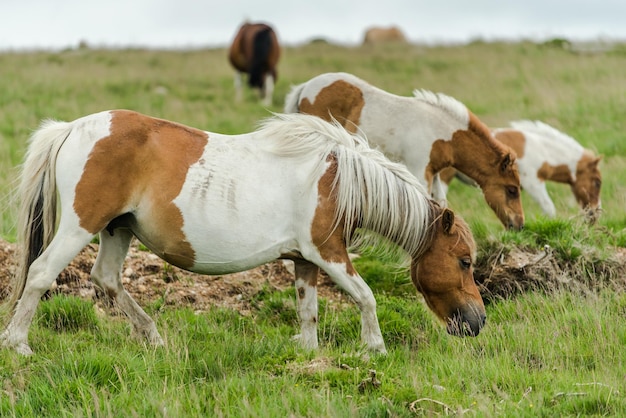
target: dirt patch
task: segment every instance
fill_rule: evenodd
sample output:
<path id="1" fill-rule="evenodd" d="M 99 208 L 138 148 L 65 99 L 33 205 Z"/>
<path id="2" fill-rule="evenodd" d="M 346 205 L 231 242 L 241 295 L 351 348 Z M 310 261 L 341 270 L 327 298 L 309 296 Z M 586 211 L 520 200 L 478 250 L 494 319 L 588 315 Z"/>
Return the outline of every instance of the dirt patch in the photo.
<path id="1" fill-rule="evenodd" d="M 207 310 L 211 307 L 226 307 L 235 309 L 244 315 L 250 314 L 252 310 L 251 302 L 256 294 L 268 288 L 279 290 L 285 290 L 294 286 L 292 262 L 275 261 L 244 272 L 219 276 L 210 276 L 191 273 L 168 264 L 152 253 L 140 250 L 134 243 L 130 249 L 125 261 L 122 274 L 122 280 L 125 288 L 140 305 L 145 306 L 158 301 L 166 306 L 189 307 L 197 311 Z M 98 244 L 89 244 L 59 276 L 50 292 L 77 296 L 102 304 L 108 303 L 100 290 L 89 279 L 90 272 L 96 257 L 98 249 Z M 0 240 L 0 298 L 4 299 L 8 295 L 11 278 L 15 271 L 15 244 Z M 350 298 L 338 288 L 334 284 L 326 275 L 320 275 L 318 283 L 318 295 L 329 300 L 330 303 L 351 303 Z"/>

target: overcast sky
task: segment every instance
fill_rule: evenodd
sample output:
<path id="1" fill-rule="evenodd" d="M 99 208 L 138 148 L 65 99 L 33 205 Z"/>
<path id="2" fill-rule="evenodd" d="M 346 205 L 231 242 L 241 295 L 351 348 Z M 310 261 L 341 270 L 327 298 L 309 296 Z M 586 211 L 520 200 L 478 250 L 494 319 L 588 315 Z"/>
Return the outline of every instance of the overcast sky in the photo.
<path id="1" fill-rule="evenodd" d="M 58 49 L 77 46 L 81 40 L 92 46 L 117 47 L 138 46 L 176 48 L 214 46 L 223 46 L 231 41 L 236 29 L 245 19 L 268 22 L 274 25 L 283 44 L 297 44 L 316 38 L 324 38 L 337 43 L 356 44 L 361 41 L 364 29 L 372 25 L 398 25 L 412 41 L 429 43 L 460 42 L 481 38 L 485 40 L 522 38 L 536 40 L 562 37 L 574 40 L 626 40 L 626 0 L 305 0 L 30 0 L 0 0 L 0 50 L 47 48 Z"/>

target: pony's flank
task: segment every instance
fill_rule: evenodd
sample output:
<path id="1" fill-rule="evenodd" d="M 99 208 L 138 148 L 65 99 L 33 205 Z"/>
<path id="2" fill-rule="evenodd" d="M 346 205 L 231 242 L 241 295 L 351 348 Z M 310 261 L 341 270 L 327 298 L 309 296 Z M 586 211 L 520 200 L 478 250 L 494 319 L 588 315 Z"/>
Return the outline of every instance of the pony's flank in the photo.
<path id="1" fill-rule="evenodd" d="M 326 168 L 326 157 L 332 154 L 337 164 L 337 175 L 334 186 L 337 197 L 336 223 L 343 219 L 346 225 L 353 225 L 361 230 L 354 235 L 351 227 L 344 228 L 346 245 L 357 248 L 370 244 L 373 235 L 362 232 L 370 231 L 387 239 L 400 247 L 413 256 L 420 256 L 429 240 L 426 232 L 430 229 L 432 207 L 424 187 L 402 164 L 391 162 L 380 151 L 370 148 L 364 136 L 350 134 L 336 121 L 329 123 L 317 117 L 300 114 L 282 114 L 263 122 L 262 127 L 265 136 L 276 138 L 272 143 L 276 153 L 295 158 L 308 157 L 314 152 L 320 162 L 316 179 Z"/>

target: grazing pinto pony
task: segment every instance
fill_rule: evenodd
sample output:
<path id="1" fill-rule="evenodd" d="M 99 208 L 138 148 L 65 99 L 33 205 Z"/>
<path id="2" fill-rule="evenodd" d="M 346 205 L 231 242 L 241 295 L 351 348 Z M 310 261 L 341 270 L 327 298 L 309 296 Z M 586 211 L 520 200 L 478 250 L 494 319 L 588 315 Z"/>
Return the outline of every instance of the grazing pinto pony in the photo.
<path id="1" fill-rule="evenodd" d="M 427 197 L 418 181 L 401 165 L 393 163 L 342 128 L 308 115 L 281 115 L 268 120 L 255 132 L 233 136 L 207 132 L 129 111 L 117 110 L 93 114 L 68 123 L 47 121 L 32 136 L 21 175 L 20 193 L 22 204 L 18 225 L 22 254 L 9 303 L 14 313 L 5 331 L 0 336 L 0 343 L 29 355 L 28 332 L 38 302 L 60 272 L 99 233 L 99 252 L 91 273 L 93 281 L 125 311 L 137 334 L 156 346 L 164 343 L 153 321 L 123 288 L 120 272 L 133 235 L 165 261 L 189 271 L 207 274 L 222 274 L 243 271 L 275 259 L 294 260 L 302 347 L 317 348 L 317 278 L 320 267 L 355 300 L 361 311 L 362 341 L 371 351 L 386 352 L 377 317 L 373 293 L 354 268 L 348 254 L 348 246 L 369 245 L 380 238 L 401 247 L 411 259 L 410 272 L 413 281 L 431 309 L 447 326 L 448 333 L 460 336 L 478 334 L 485 322 L 485 308 L 472 274 L 476 248 L 468 225 L 448 209 L 441 208 Z M 61 213 L 55 233 L 57 197 Z"/>
<path id="2" fill-rule="evenodd" d="M 267 106 L 271 105 L 274 86 L 277 78 L 277 71 L 276 67 L 280 56 L 280 48 L 275 31 L 269 25 L 261 23 L 244 23 L 240 28 L 229 49 L 229 61 L 235 69 L 235 80 L 236 100 L 242 100 L 242 73 L 246 73 L 248 77 L 248 83 L 251 88 L 258 89 L 260 96 L 263 100 L 263 104 Z"/>
<path id="3" fill-rule="evenodd" d="M 572 192 L 583 210 L 588 221 L 594 223 L 598 219 L 601 209 L 600 193 L 601 189 L 601 173 L 598 167 L 601 157 L 595 155 L 593 151 L 583 148 L 575 139 L 545 123 L 538 121 L 521 120 L 510 123 L 510 127 L 495 129 L 494 134 L 499 141 L 513 149 L 516 153 L 522 188 L 528 192 L 534 200 L 538 203 L 545 214 L 550 217 L 556 217 L 555 206 L 547 191 L 546 180 L 570 185 Z M 456 173 L 452 171 L 448 171 L 441 176 L 444 183 L 449 183 Z"/>
<path id="4" fill-rule="evenodd" d="M 366 30 L 363 41 L 364 45 L 372 44 L 387 43 L 406 43 L 406 38 L 403 32 L 399 28 L 395 26 L 387 27 L 372 27 Z"/>
<path id="5" fill-rule="evenodd" d="M 438 173 L 446 167 L 453 167 L 469 176 L 480 186 L 488 204 L 507 228 L 521 229 L 525 221 L 520 196 L 520 180 L 515 161 L 515 154 L 507 147 L 495 140 L 487 127 L 461 103 L 451 97 L 424 91 L 414 91 L 414 97 L 405 97 L 394 95 L 373 86 L 351 74 L 343 73 L 325 73 L 293 88 L 286 97 L 285 112 L 299 112 L 315 115 L 328 120 L 333 117 L 351 132 L 362 131 L 373 145 L 377 146 L 390 158 L 404 162 L 412 173 L 425 184 L 436 200 L 445 203 L 445 191 L 440 183 Z"/>

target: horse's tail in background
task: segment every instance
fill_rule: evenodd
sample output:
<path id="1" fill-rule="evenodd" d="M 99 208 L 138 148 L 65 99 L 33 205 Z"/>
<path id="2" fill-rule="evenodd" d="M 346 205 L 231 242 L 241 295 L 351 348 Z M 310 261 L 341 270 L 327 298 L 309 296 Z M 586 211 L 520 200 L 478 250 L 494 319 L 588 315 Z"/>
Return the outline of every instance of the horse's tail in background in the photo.
<path id="1" fill-rule="evenodd" d="M 17 192 L 20 201 L 17 225 L 17 241 L 19 246 L 18 265 L 12 281 L 12 292 L 4 307 L 12 312 L 23 293 L 29 269 L 33 261 L 40 256 L 50 243 L 54 235 L 56 223 L 57 195 L 56 176 L 56 163 L 58 152 L 73 128 L 71 123 L 48 120 L 43 122 L 38 130 L 31 136 L 24 163 L 21 168 L 20 181 Z"/>
<path id="2" fill-rule="evenodd" d="M 248 82 L 250 87 L 263 88 L 264 83 L 263 76 L 264 73 L 267 69 L 267 60 L 272 48 L 272 28 L 264 28 L 257 33 L 254 37 L 253 44 L 253 53 Z"/>
<path id="3" fill-rule="evenodd" d="M 286 95 L 285 100 L 284 113 L 299 113 L 299 104 L 301 93 L 307 83 L 303 83 L 298 85 L 292 86 L 288 94 Z"/>

